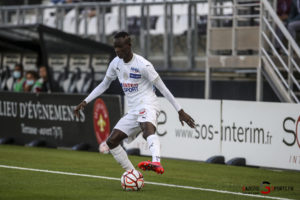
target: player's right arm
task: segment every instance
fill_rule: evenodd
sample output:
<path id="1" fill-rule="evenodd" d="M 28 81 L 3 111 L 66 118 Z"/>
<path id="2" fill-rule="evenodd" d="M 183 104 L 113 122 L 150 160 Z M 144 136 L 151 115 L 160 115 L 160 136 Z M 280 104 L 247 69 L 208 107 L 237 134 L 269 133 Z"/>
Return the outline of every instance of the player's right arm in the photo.
<path id="1" fill-rule="evenodd" d="M 78 105 L 77 106 L 74 111 L 74 115 L 77 117 L 79 117 L 79 111 L 84 109 L 84 108 L 86 105 L 97 97 L 104 93 L 109 87 L 112 81 L 116 79 L 117 76 L 115 71 L 114 66 L 116 59 L 114 59 L 110 64 L 107 71 L 105 76 L 103 80 L 88 96 Z"/>
<path id="2" fill-rule="evenodd" d="M 83 110 L 86 105 L 97 97 L 104 93 L 109 87 L 111 83 L 113 80 L 105 76 L 104 80 L 82 101 L 79 105 L 78 104 L 74 111 L 75 116 L 79 117 L 79 111 L 82 110 Z"/>

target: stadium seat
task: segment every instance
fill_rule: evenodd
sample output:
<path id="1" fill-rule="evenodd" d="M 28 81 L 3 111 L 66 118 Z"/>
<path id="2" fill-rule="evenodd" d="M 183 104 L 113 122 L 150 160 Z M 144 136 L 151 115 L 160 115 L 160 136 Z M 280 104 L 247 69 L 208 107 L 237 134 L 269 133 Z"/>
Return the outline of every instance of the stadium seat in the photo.
<path id="1" fill-rule="evenodd" d="M 174 15 L 173 18 L 173 34 L 176 35 L 181 35 L 185 33 L 188 29 L 188 17 L 185 13 L 184 15 Z"/>
<path id="2" fill-rule="evenodd" d="M 109 14 L 111 13 L 105 15 L 105 34 L 107 35 L 111 35 L 117 32 L 119 29 L 118 16 L 113 14 Z"/>
<path id="3" fill-rule="evenodd" d="M 91 17 L 93 18 L 88 18 L 88 35 L 96 35 L 97 33 L 97 18 L 95 17 Z M 84 22 L 82 19 L 82 22 L 80 24 L 80 34 L 84 34 Z"/>
<path id="4" fill-rule="evenodd" d="M 7 65 L 2 71 L 0 81 L 0 90 L 6 90 L 11 91 L 13 88 L 13 82 L 14 82 L 10 68 Z"/>
<path id="5" fill-rule="evenodd" d="M 55 27 L 56 26 L 55 23 L 55 19 L 56 9 L 54 8 L 49 8 L 45 9 L 43 13 L 44 13 L 43 20 L 44 18 L 43 24 L 51 27 Z M 52 5 L 51 3 L 50 5 Z"/>
<path id="6" fill-rule="evenodd" d="M 154 29 L 149 31 L 151 35 L 160 35 L 164 34 L 165 30 L 164 25 L 164 18 L 163 16 L 159 16 L 158 18 Z"/>
<path id="7" fill-rule="evenodd" d="M 86 93 L 90 91 L 93 87 L 94 81 L 94 70 L 91 66 L 88 71 L 89 72 L 85 72 L 85 76 L 83 79 L 82 77 L 83 83 L 81 88 L 82 89 L 77 91 L 81 93 Z"/>
<path id="8" fill-rule="evenodd" d="M 76 30 L 75 31 L 76 25 L 75 17 L 76 13 L 76 11 L 77 10 L 73 9 L 71 10 L 65 15 L 63 25 L 63 30 L 66 32 L 70 33 L 75 34 Z"/>
<path id="9" fill-rule="evenodd" d="M 58 83 L 59 92 L 60 91 L 64 92 L 64 83 L 65 81 L 68 77 L 68 69 L 69 68 L 65 67 L 61 69 L 53 69 L 53 80 L 57 83 Z"/>
<path id="10" fill-rule="evenodd" d="M 70 93 L 74 88 L 73 86 L 71 89 L 71 86 L 73 82 L 75 74 L 73 72 L 69 72 L 68 74 L 67 72 L 66 79 L 64 79 L 61 83 L 62 88 L 65 93 Z"/>

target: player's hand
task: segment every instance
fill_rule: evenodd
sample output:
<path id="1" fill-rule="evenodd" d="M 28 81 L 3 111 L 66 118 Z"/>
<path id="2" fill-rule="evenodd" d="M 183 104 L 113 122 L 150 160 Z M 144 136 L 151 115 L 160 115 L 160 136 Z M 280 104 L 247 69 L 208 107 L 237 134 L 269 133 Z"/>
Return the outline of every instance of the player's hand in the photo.
<path id="1" fill-rule="evenodd" d="M 191 116 L 186 113 L 185 113 L 183 109 L 182 108 L 179 112 L 178 110 L 179 115 L 179 119 L 183 127 L 184 125 L 183 121 L 184 122 L 186 122 L 191 128 L 195 128 L 195 124 L 194 120 Z"/>
<path id="2" fill-rule="evenodd" d="M 79 116 L 79 111 L 82 110 L 84 110 L 84 107 L 88 104 L 84 101 L 83 101 L 78 105 L 77 106 L 74 111 L 74 115 L 79 118 L 80 114 Z"/>

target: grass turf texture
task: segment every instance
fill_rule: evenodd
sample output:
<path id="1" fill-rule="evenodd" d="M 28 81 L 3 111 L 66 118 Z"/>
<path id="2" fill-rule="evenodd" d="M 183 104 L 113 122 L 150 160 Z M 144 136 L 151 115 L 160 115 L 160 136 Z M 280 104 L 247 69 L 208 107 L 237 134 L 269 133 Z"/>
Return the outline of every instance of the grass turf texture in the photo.
<path id="1" fill-rule="evenodd" d="M 178 199 L 259 199 L 254 197 L 240 196 L 236 195 L 168 187 L 146 184 L 142 191 L 136 192 L 127 192 L 122 190 L 119 181 L 73 176 L 35 172 L 12 169 L 0 168 L 0 199 L 67 199 L 73 200 L 80 199 L 128 199 L 133 200 L 138 199 L 149 200 L 158 199 L 162 200 L 167 199 L 173 200 Z M 242 186 L 259 186 L 262 181 L 268 181 L 274 186 L 293 186 L 294 191 L 274 191 L 269 194 L 271 196 L 300 199 L 300 173 L 293 171 L 277 171 L 255 168 L 220 165 L 178 160 L 164 159 L 163 163 L 165 170 L 165 175 L 158 175 L 152 172 L 142 172 L 144 176 L 145 181 L 157 182 L 214 189 L 231 191 L 243 193 Z M 81 152 L 42 148 L 31 148 L 19 146 L 0 145 L 0 165 L 6 165 L 30 168 L 85 174 L 120 178 L 124 171 L 121 168 L 115 161 L 111 155 L 104 155 L 94 152 Z M 132 162 L 136 167 L 139 162 L 151 158 L 145 157 L 129 156 Z"/>

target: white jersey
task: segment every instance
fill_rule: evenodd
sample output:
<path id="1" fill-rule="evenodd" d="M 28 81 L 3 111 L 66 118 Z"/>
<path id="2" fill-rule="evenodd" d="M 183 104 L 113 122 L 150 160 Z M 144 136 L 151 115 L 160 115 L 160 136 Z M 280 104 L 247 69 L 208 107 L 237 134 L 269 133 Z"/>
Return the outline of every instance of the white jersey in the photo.
<path id="1" fill-rule="evenodd" d="M 119 57 L 115 57 L 111 62 L 106 73 L 106 77 L 112 80 L 118 78 L 124 93 L 127 98 L 128 110 L 129 113 L 137 113 L 142 109 L 147 106 L 153 106 L 158 109 L 158 102 L 153 83 L 154 80 L 159 77 L 152 64 L 140 55 L 134 54 L 130 62 L 126 63 L 121 59 Z"/>

